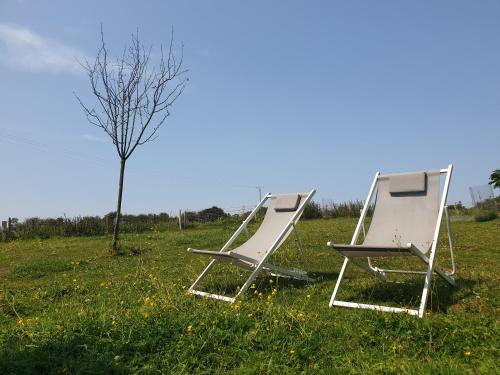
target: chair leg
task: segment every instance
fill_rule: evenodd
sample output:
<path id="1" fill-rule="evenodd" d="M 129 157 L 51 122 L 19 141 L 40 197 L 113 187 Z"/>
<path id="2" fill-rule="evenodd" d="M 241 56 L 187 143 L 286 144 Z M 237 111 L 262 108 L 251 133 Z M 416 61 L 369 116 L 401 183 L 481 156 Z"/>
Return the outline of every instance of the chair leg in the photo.
<path id="1" fill-rule="evenodd" d="M 432 271 L 431 272 L 431 273 L 435 272 L 451 285 L 455 287 L 455 281 L 453 277 L 439 267 L 438 266 L 434 266 Z M 419 251 L 412 248 L 411 250 L 414 255 L 415 255 L 428 265 L 430 264 L 430 259 Z M 427 270 L 426 275 L 430 272 Z"/>
<path id="2" fill-rule="evenodd" d="M 456 272 L 456 265 L 454 255 L 452 238 L 451 231 L 451 224 L 448 212 L 448 208 L 449 207 L 445 206 L 445 212 L 447 227 L 448 240 L 449 244 L 451 261 L 452 265 L 452 272 L 448 274 L 450 275 L 448 276 L 453 276 Z"/>
<path id="3" fill-rule="evenodd" d="M 331 307 L 333 304 L 335 300 L 335 298 L 337 294 L 342 280 L 349 260 L 347 257 L 345 257 L 344 262 L 341 269 L 333 292 L 329 303 L 329 307 Z"/>
<path id="4" fill-rule="evenodd" d="M 301 238 L 296 227 L 295 222 L 292 227 L 296 238 L 296 242 L 298 246 L 300 255 L 303 263 L 306 269 L 309 269 L 305 255 L 302 243 Z"/>
<path id="5" fill-rule="evenodd" d="M 209 271 L 215 264 L 216 260 L 214 259 L 212 259 L 212 260 L 204 270 L 198 277 L 188 290 L 189 291 L 194 290 L 199 283 L 204 279 Z"/>
<path id="6" fill-rule="evenodd" d="M 260 271 L 261 271 L 261 264 L 259 264 L 252 272 L 249 277 L 240 289 L 234 298 L 236 299 L 237 298 L 247 290 L 255 279 Z"/>
<path id="7" fill-rule="evenodd" d="M 428 300 L 428 296 L 430 291 L 430 287 L 432 279 L 433 270 L 432 269 L 432 264 L 428 262 L 428 270 L 425 277 L 423 290 L 421 299 L 421 303 L 418 311 L 418 317 L 422 319 L 425 313 L 427 300 Z"/>

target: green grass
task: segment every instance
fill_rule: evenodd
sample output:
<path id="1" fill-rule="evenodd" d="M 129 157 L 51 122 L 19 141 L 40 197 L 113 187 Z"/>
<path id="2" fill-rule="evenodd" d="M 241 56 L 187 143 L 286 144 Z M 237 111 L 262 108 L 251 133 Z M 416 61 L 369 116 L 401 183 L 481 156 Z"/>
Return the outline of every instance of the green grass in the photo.
<path id="1" fill-rule="evenodd" d="M 69 373 L 231 373 L 235 374 L 268 373 L 430 373 L 459 374 L 494 373 L 500 352 L 498 318 L 499 307 L 500 221 L 453 223 L 453 229 L 458 267 L 457 288 L 452 288 L 434 278 L 429 312 L 423 320 L 406 315 L 340 308 L 328 309 L 328 303 L 343 258 L 325 247 L 326 241 L 344 242 L 350 240 L 355 224 L 355 219 L 302 221 L 299 225 L 308 263 L 306 267 L 317 280 L 313 285 L 262 276 L 241 302 L 231 305 L 223 302 L 186 295 L 186 289 L 208 262 L 206 258 L 186 253 L 186 247 L 216 249 L 228 239 L 237 224 L 210 224 L 183 231 L 156 232 L 123 236 L 122 247 L 142 249 L 141 255 L 104 256 L 109 237 L 69 238 L 18 241 L 0 245 L 0 374 Z M 407 284 L 383 284 L 351 267 L 339 297 L 345 300 L 369 301 L 397 306 L 417 306 L 423 282 L 421 278 L 395 277 Z M 203 282 L 206 290 L 230 293 L 243 283 L 247 272 L 220 265 L 215 275 Z M 304 267 L 290 238 L 275 256 L 275 263 L 288 266 Z M 449 259 L 442 239 L 438 263 L 446 268 Z"/>

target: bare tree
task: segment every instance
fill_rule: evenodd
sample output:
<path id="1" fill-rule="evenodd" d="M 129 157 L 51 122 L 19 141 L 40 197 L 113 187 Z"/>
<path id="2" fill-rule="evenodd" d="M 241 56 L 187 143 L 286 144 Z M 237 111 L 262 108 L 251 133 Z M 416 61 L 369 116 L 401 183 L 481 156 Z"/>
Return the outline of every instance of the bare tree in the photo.
<path id="1" fill-rule="evenodd" d="M 81 63 L 89 78 L 92 93 L 97 100 L 95 106 L 88 106 L 77 96 L 79 102 L 89 122 L 105 131 L 112 141 L 120 160 L 120 168 L 117 205 L 112 244 L 112 253 L 117 254 L 119 249 L 118 245 L 125 167 L 127 161 L 139 145 L 145 144 L 156 139 L 158 130 L 170 114 L 170 108 L 175 101 L 182 93 L 187 82 L 183 68 L 183 59 L 182 50 L 178 60 L 173 51 L 174 34 L 172 29 L 168 51 L 165 55 L 162 46 L 159 61 L 155 67 L 151 60 L 151 47 L 147 48 L 140 42 L 138 32 L 132 36 L 131 44 L 124 48 L 122 55 L 111 60 L 108 57 L 108 49 L 104 40 L 104 35 L 101 26 L 101 44 L 94 62 L 85 61 Z"/>

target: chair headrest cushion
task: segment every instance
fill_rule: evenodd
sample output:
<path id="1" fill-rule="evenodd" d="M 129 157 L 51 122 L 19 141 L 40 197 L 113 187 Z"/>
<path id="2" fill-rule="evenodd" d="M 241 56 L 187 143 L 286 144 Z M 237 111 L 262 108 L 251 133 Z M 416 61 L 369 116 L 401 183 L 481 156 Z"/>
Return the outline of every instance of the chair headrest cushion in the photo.
<path id="1" fill-rule="evenodd" d="M 390 179 L 389 186 L 389 192 L 394 194 L 405 193 L 421 193 L 426 191 L 426 172 L 416 172 L 414 173 L 405 173 L 390 175 L 389 178 Z"/>
<path id="2" fill-rule="evenodd" d="M 298 194 L 287 194 L 283 195 L 280 195 L 276 196 L 274 204 L 274 208 L 276 212 L 285 212 L 296 211 L 299 206 L 301 198 L 302 197 Z"/>

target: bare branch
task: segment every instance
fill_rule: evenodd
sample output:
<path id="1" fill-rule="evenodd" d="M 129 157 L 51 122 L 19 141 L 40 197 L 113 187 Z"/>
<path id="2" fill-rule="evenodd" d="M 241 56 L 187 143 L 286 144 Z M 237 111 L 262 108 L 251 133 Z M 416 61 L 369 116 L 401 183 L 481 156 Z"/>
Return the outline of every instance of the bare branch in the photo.
<path id="1" fill-rule="evenodd" d="M 95 59 L 92 64 L 86 60 L 79 63 L 86 72 L 89 78 L 92 93 L 96 99 L 96 106 L 86 106 L 79 97 L 75 95 L 84 112 L 89 123 L 102 129 L 111 139 L 117 150 L 118 154 L 122 160 L 128 159 L 138 146 L 145 144 L 157 138 L 159 128 L 170 114 L 169 109 L 184 90 L 187 82 L 185 75 L 187 70 L 183 69 L 183 45 L 181 45 L 180 58 L 176 58 L 174 51 L 174 32 L 172 28 L 166 57 L 163 47 L 160 47 L 161 57 L 156 67 L 151 66 L 151 57 L 152 47 L 146 48 L 140 43 L 138 30 L 132 35 L 130 45 L 123 49 L 121 56 L 113 63 L 109 60 L 107 46 L 105 42 L 103 29 L 101 25 L 100 36 L 100 45 Z"/>

